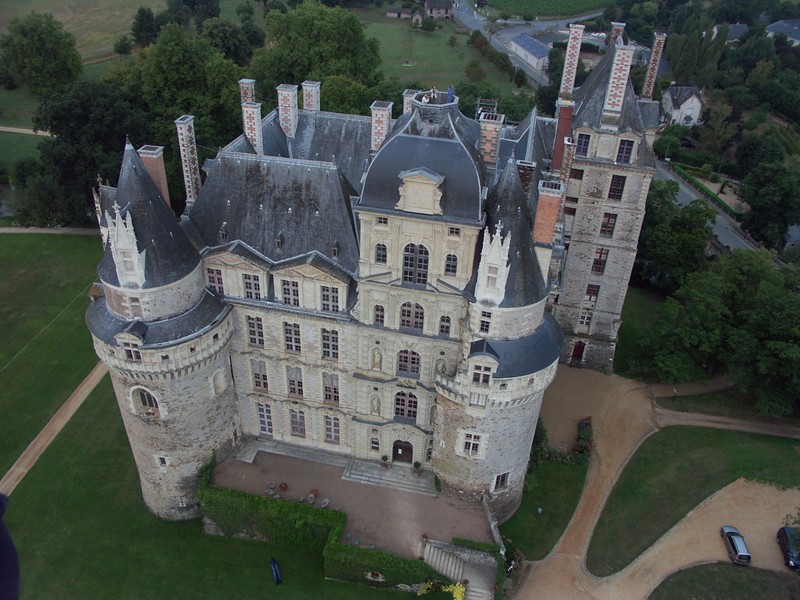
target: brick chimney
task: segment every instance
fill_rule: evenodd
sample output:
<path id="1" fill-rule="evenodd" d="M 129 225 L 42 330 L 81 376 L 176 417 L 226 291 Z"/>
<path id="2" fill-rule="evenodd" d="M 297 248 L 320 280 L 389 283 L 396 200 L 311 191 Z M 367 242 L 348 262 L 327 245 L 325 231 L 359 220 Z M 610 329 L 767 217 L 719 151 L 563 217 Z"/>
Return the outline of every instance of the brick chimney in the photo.
<path id="1" fill-rule="evenodd" d="M 615 54 L 613 58 L 612 68 L 605 97 L 604 105 L 602 110 L 601 123 L 602 127 L 613 131 L 617 131 L 626 91 L 630 68 L 632 61 L 634 50 L 632 46 L 618 44 L 614 48 Z"/>
<path id="2" fill-rule="evenodd" d="M 280 125 L 287 137 L 294 138 L 298 121 L 297 91 L 298 86 L 293 84 L 281 84 L 276 88 L 278 92 L 278 112 Z"/>
<path id="3" fill-rule="evenodd" d="M 392 118 L 392 109 L 393 103 L 385 101 L 374 101 L 371 106 L 371 145 L 370 149 L 372 157 L 377 152 L 390 130 Z"/>
<path id="4" fill-rule="evenodd" d="M 491 167 L 496 166 L 499 154 L 501 131 L 506 116 L 502 114 L 485 112 L 480 115 L 480 135 L 478 145 L 479 152 L 486 166 Z"/>
<path id="5" fill-rule="evenodd" d="M 559 92 L 559 99 L 570 99 L 572 94 L 577 70 L 580 58 L 580 52 L 582 36 L 585 27 L 581 24 L 569 24 L 570 30 L 562 75 L 562 80 Z"/>
<path id="6" fill-rule="evenodd" d="M 654 41 L 642 92 L 642 98 L 652 99 L 656 77 L 666 38 L 666 33 L 656 33 L 654 37 Z"/>
<path id="7" fill-rule="evenodd" d="M 243 102 L 242 106 L 243 130 L 246 137 L 258 156 L 263 156 L 263 150 L 262 117 L 261 107 L 261 103 L 251 102 Z"/>
<path id="8" fill-rule="evenodd" d="M 557 171 L 561 169 L 563 162 L 565 145 L 571 134 L 573 119 L 574 102 L 570 100 L 560 100 L 555 143 L 551 165 L 552 170 Z"/>
<path id="9" fill-rule="evenodd" d="M 303 109 L 314 112 L 320 112 L 320 92 L 321 82 L 307 80 L 302 83 L 303 103 Z"/>
<path id="10" fill-rule="evenodd" d="M 541 271 L 547 281 L 556 228 L 561 212 L 561 202 L 563 187 L 559 181 L 540 181 L 538 188 L 539 193 L 534 223 L 533 234 L 534 248 Z"/>
<path id="11" fill-rule="evenodd" d="M 239 80 L 241 103 L 243 104 L 249 102 L 255 102 L 255 80 L 251 79 L 241 79 Z"/>
<path id="12" fill-rule="evenodd" d="M 137 152 L 146 170 L 152 179 L 168 206 L 172 207 L 171 205 L 167 181 L 163 154 L 164 146 L 143 145 Z"/>
<path id="13" fill-rule="evenodd" d="M 536 164 L 537 163 L 525 160 L 517 160 L 516 165 L 522 186 L 526 193 L 530 193 L 531 186 L 535 174 Z"/>
<path id="14" fill-rule="evenodd" d="M 193 121 L 194 117 L 190 115 L 184 115 L 175 120 L 177 131 L 179 147 L 181 158 L 182 169 L 186 191 L 186 213 L 189 213 L 201 190 L 201 180 Z"/>
<path id="15" fill-rule="evenodd" d="M 612 22 L 612 27 L 611 38 L 609 43 L 609 47 L 615 44 L 617 39 L 621 37 L 624 31 L 626 24 L 621 22 Z"/>
<path id="16" fill-rule="evenodd" d="M 412 109 L 412 101 L 419 92 L 419 90 L 406 89 L 403 93 L 403 114 L 411 113 Z"/>

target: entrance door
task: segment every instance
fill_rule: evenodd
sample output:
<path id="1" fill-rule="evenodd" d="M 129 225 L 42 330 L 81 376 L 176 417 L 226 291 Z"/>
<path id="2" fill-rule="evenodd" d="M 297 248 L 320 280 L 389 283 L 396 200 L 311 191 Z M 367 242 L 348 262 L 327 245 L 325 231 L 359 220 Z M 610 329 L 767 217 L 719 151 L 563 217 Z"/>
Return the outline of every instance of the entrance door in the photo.
<path id="1" fill-rule="evenodd" d="M 585 343 L 583 341 L 579 341 L 574 345 L 571 357 L 572 361 L 578 362 L 582 361 L 585 347 Z"/>
<path id="2" fill-rule="evenodd" d="M 411 443 L 398 440 L 394 442 L 392 457 L 393 462 L 403 462 L 411 464 L 413 455 L 413 447 Z"/>

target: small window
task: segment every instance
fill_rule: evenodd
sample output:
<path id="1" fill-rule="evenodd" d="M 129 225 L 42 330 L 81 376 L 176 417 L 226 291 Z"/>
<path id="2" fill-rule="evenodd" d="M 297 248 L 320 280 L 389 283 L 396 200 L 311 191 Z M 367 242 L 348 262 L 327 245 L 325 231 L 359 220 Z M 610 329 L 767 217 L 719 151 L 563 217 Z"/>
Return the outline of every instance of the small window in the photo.
<path id="1" fill-rule="evenodd" d="M 268 383 L 266 362 L 262 360 L 251 360 L 251 368 L 253 376 L 253 387 L 256 391 L 260 391 L 264 392 L 268 391 Z"/>
<path id="2" fill-rule="evenodd" d="M 374 452 L 378 452 L 380 451 L 380 447 L 379 438 L 373 436 L 370 440 L 370 450 Z"/>
<path id="3" fill-rule="evenodd" d="M 479 328 L 480 333 L 489 334 L 490 328 L 492 313 L 487 311 L 482 311 L 481 316 Z"/>
<path id="4" fill-rule="evenodd" d="M 281 280 L 282 297 L 282 301 L 284 305 L 298 306 L 300 305 L 299 298 L 299 283 L 295 281 Z"/>
<path id="5" fill-rule="evenodd" d="M 457 270 L 458 260 L 457 256 L 451 254 L 446 257 L 445 266 L 444 271 L 445 275 L 451 275 L 455 276 L 457 274 Z"/>
<path id="6" fill-rule="evenodd" d="M 164 456 L 160 456 L 158 457 L 159 465 L 163 467 L 167 466 L 168 462 L 166 457 Z"/>
<path id="7" fill-rule="evenodd" d="M 291 428 L 291 435 L 302 437 L 305 437 L 306 433 L 305 426 L 305 415 L 303 411 L 295 410 L 291 410 L 290 414 Z"/>
<path id="8" fill-rule="evenodd" d="M 592 267 L 592 272 L 596 274 L 603 274 L 605 270 L 609 252 L 608 249 L 602 248 L 597 248 L 595 252 L 595 256 L 593 260 Z"/>
<path id="9" fill-rule="evenodd" d="M 617 215 L 610 213 L 604 213 L 601 224 L 600 229 L 600 235 L 604 237 L 611 237 L 613 236 L 617 220 Z"/>
<path id="10" fill-rule="evenodd" d="M 634 146 L 634 142 L 630 140 L 621 140 L 619 145 L 616 162 L 621 163 L 630 163 Z"/>
<path id="11" fill-rule="evenodd" d="M 582 311 L 579 316 L 579 324 L 582 326 L 588 326 L 591 324 L 592 316 L 591 312 L 587 311 Z"/>
<path id="12" fill-rule="evenodd" d="M 613 175 L 611 179 L 611 183 L 609 189 L 608 195 L 608 199 L 613 200 L 622 200 L 626 181 L 626 177 L 619 175 Z"/>
<path id="13" fill-rule="evenodd" d="M 335 374 L 323 373 L 323 402 L 331 404 L 339 405 L 339 377 Z"/>
<path id="14" fill-rule="evenodd" d="M 211 290 L 221 295 L 224 295 L 224 286 L 223 282 L 222 271 L 219 269 L 207 268 L 207 279 L 209 287 Z"/>
<path id="15" fill-rule="evenodd" d="M 140 363 L 142 362 L 142 356 L 137 346 L 131 343 L 123 342 L 122 345 L 126 359 L 133 362 Z"/>
<path id="16" fill-rule="evenodd" d="M 465 454 L 473 456 L 478 455 L 480 448 L 481 435 L 466 433 L 464 437 L 464 444 L 463 446 Z"/>
<path id="17" fill-rule="evenodd" d="M 334 244 L 331 249 L 331 256 L 334 258 L 338 258 L 340 249 L 338 243 L 334 243 Z"/>
<path id="18" fill-rule="evenodd" d="M 301 353 L 301 348 L 300 325 L 296 323 L 292 323 L 284 322 L 285 351 L 296 353 Z"/>
<path id="19" fill-rule="evenodd" d="M 485 366 L 475 366 L 473 369 L 473 373 L 472 382 L 474 385 L 487 386 L 490 384 L 491 374 L 491 367 Z"/>
<path id="20" fill-rule="evenodd" d="M 321 307 L 323 311 L 330 312 L 339 312 L 339 289 L 335 287 L 325 286 L 321 286 Z"/>
<path id="21" fill-rule="evenodd" d="M 459 237 L 461 234 L 461 229 L 457 227 L 449 227 L 448 234 L 450 236 Z"/>
<path id="22" fill-rule="evenodd" d="M 340 443 L 340 421 L 338 417 L 325 416 L 325 441 L 329 443 L 338 444 Z"/>
<path id="23" fill-rule="evenodd" d="M 338 360 L 339 354 L 339 347 L 338 330 L 332 330 L 322 329 L 322 358 L 330 360 Z"/>
<path id="24" fill-rule="evenodd" d="M 422 332 L 424 327 L 424 309 L 418 304 L 404 303 L 401 307 L 401 312 L 400 327 Z"/>
<path id="25" fill-rule="evenodd" d="M 579 202 L 579 198 L 577 197 L 570 196 L 566 196 L 565 199 L 566 202 L 571 203 L 575 203 L 575 204 Z"/>
<path id="26" fill-rule="evenodd" d="M 245 298 L 254 299 L 261 299 L 260 283 L 260 279 L 258 275 L 243 274 L 243 281 L 245 294 Z"/>
<path id="27" fill-rule="evenodd" d="M 137 390 L 137 391 L 141 407 L 146 411 L 149 409 L 158 410 L 159 406 L 157 401 L 155 397 L 149 391 L 142 389 Z"/>
<path id="28" fill-rule="evenodd" d="M 374 324 L 376 325 L 383 326 L 385 322 L 385 308 L 381 305 L 375 305 L 374 310 Z"/>
<path id="29" fill-rule="evenodd" d="M 488 288 L 492 288 L 492 289 L 496 288 L 497 284 L 498 272 L 498 267 L 489 266 L 487 269 L 487 280 L 486 284 Z"/>
<path id="30" fill-rule="evenodd" d="M 579 134 L 577 140 L 575 153 L 577 157 L 578 156 L 586 157 L 588 154 L 589 144 L 591 136 L 587 134 Z"/>
<path id="31" fill-rule="evenodd" d="M 287 390 L 289 395 L 299 396 L 303 396 L 303 388 L 302 369 L 298 367 L 286 367 L 287 377 Z"/>
<path id="32" fill-rule="evenodd" d="M 272 435 L 273 431 L 271 408 L 269 405 L 262 403 L 257 403 L 257 408 L 259 424 L 259 430 L 261 434 Z"/>
<path id="33" fill-rule="evenodd" d="M 383 226 L 388 225 L 388 218 L 386 217 L 377 217 L 376 221 L 377 225 L 381 225 Z"/>
<path id="34" fill-rule="evenodd" d="M 585 295 L 585 301 L 595 302 L 597 299 L 599 294 L 600 286 L 595 284 L 588 284 Z"/>
<path id="35" fill-rule="evenodd" d="M 375 262 L 378 264 L 386 264 L 388 259 L 388 254 L 386 245 L 382 244 L 377 244 L 375 248 Z"/>
<path id="36" fill-rule="evenodd" d="M 570 171 L 570 179 L 582 180 L 584 176 L 584 170 L 580 169 L 571 168 Z"/>
<path id="37" fill-rule="evenodd" d="M 443 316 L 440 318 L 439 333 L 440 335 L 444 335 L 449 336 L 451 329 L 451 318 L 448 316 Z"/>
<path id="38" fill-rule="evenodd" d="M 248 337 L 250 345 L 264 347 L 264 340 L 263 325 L 261 317 L 247 316 Z"/>
<path id="39" fill-rule="evenodd" d="M 504 489 L 508 486 L 508 481 L 509 471 L 504 473 L 500 474 L 495 477 L 494 488 L 495 491 L 499 490 Z"/>

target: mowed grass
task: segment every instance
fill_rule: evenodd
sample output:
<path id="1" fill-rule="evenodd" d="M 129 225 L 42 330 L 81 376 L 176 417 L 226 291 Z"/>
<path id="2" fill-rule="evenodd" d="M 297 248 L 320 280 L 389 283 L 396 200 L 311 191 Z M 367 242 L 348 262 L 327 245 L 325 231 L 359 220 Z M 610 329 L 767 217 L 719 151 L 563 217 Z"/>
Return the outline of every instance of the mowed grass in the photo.
<path id="1" fill-rule="evenodd" d="M 495 85 L 502 94 L 510 94 L 514 87 L 508 76 L 500 71 L 474 49 L 467 46 L 468 35 L 455 33 L 455 24 L 444 20 L 442 29 L 430 33 L 412 29 L 410 20 L 385 17 L 387 6 L 376 9 L 352 9 L 366 25 L 366 35 L 380 40 L 381 68 L 387 78 L 397 76 L 401 81 L 418 80 L 428 86 L 435 86 L 443 91 L 449 85 L 466 79 L 464 72 L 466 65 L 475 58 L 479 59 L 487 75 L 485 82 Z M 457 45 L 452 47 L 447 43 L 451 36 L 456 36 Z"/>
<path id="2" fill-rule="evenodd" d="M 629 286 L 627 292 L 622 312 L 622 323 L 619 330 L 614 362 L 614 372 L 623 375 L 630 374 L 632 369 L 632 363 L 636 358 L 638 351 L 638 341 L 648 330 L 657 316 L 659 308 L 663 302 L 663 297 L 647 288 Z"/>
<path id="3" fill-rule="evenodd" d="M 324 580 L 321 549 L 306 549 L 204 535 L 200 521 L 173 523 L 160 520 L 147 511 L 142 502 L 138 478 L 108 375 L 92 394 L 12 494 L 5 518 L 20 555 L 23 600 L 96 599 L 234 599 L 251 598 L 327 600 L 393 599 L 410 598 L 407 594 Z M 285 583 L 275 587 L 268 564 L 271 556 L 279 561 Z"/>
<path id="4" fill-rule="evenodd" d="M 800 597 L 800 577 L 787 571 L 779 573 L 749 567 L 745 568 L 726 563 L 714 563 L 686 569 L 673 574 L 663 581 L 647 600 L 752 600 L 757 598 L 775 600 L 795 600 Z"/>
<path id="5" fill-rule="evenodd" d="M 753 479 L 793 489 L 800 485 L 800 463 L 798 459 L 797 440 L 699 427 L 668 427 L 648 438 L 628 463 L 611 493 L 593 533 L 585 562 L 590 572 L 601 577 L 619 571 L 640 555 L 690 511 L 712 494 L 741 477 Z"/>
<path id="6" fill-rule="evenodd" d="M 526 560 L 542 560 L 552 550 L 569 522 L 579 501 L 585 481 L 588 465 L 568 465 L 549 462 L 535 467 L 527 482 L 521 506 L 512 518 L 501 526 L 500 530 L 504 538 L 512 542 L 523 554 Z"/>
<path id="7" fill-rule="evenodd" d="M 0 165 L 5 168 L 6 172 L 10 173 L 14 165 L 20 160 L 24 158 L 33 158 L 38 156 L 38 145 L 43 139 L 43 137 L 29 134 L 24 134 L 4 132 L 0 131 Z"/>
<path id="8" fill-rule="evenodd" d="M 491 0 L 491 6 L 499 11 L 506 11 L 518 16 L 527 14 L 538 16 L 561 17 L 579 15 L 598 10 L 602 11 L 609 3 L 605 0 L 535 0 Z"/>
<path id="9" fill-rule="evenodd" d="M 0 475 L 4 474 L 59 407 L 97 362 L 89 334 L 84 322 L 88 287 L 96 278 L 96 266 L 102 251 L 99 237 L 89 236 L 26 234 L 2 234 L 0 241 L 0 323 L 0 391 Z"/>

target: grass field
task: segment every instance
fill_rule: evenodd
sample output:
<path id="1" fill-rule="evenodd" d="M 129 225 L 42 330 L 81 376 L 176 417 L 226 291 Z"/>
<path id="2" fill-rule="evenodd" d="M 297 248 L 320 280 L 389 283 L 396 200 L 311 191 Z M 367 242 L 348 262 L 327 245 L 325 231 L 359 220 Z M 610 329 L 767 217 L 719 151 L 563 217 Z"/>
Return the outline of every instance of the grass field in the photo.
<path id="1" fill-rule="evenodd" d="M 606 0 L 535 0 L 490 0 L 490 7 L 500 11 L 505 11 L 517 16 L 525 15 L 557 17 L 580 15 L 594 11 L 601 11 L 610 3 Z"/>
<path id="2" fill-rule="evenodd" d="M 0 473 L 4 474 L 52 415 L 97 362 L 83 316 L 88 302 L 86 295 L 88 285 L 96 279 L 95 267 L 101 255 L 100 237 L 32 234 L 5 234 L 0 237 L 0 316 L 0 391 Z"/>
<path id="3" fill-rule="evenodd" d="M 0 132 L 0 165 L 9 173 L 16 162 L 24 158 L 39 156 L 37 146 L 42 141 L 43 137 L 27 134 L 20 134 L 16 133 Z"/>
<path id="4" fill-rule="evenodd" d="M 622 313 L 622 325 L 620 326 L 614 362 L 614 373 L 628 376 L 631 372 L 631 361 L 635 358 L 638 351 L 637 343 L 641 336 L 648 330 L 656 316 L 658 309 L 663 302 L 663 297 L 645 288 L 629 286 L 627 292 Z"/>
<path id="5" fill-rule="evenodd" d="M 551 551 L 564 531 L 579 501 L 585 481 L 588 465 L 567 465 L 549 462 L 536 467 L 528 482 L 521 506 L 512 518 L 500 527 L 503 537 L 510 540 L 524 555 L 526 560 L 541 560 Z"/>
<path id="6" fill-rule="evenodd" d="M 20 554 L 23 600 L 92 598 L 139 599 L 240 599 L 244 598 L 354 600 L 407 598 L 411 595 L 324 580 L 320 549 L 303 549 L 204 535 L 200 521 L 173 523 L 160 520 L 144 509 L 136 471 L 111 386 L 107 376 L 14 492 L 5 518 Z M 284 585 L 274 586 L 269 569 L 270 556 L 281 563 Z"/>
<path id="7" fill-rule="evenodd" d="M 751 600 L 757 598 L 776 600 L 793 600 L 800 597 L 800 578 L 790 572 L 778 573 L 751 568 L 745 568 L 725 563 L 715 563 L 691 568 L 675 573 L 669 577 L 649 596 L 648 600 L 692 600 L 701 598 L 705 600 Z"/>
<path id="8" fill-rule="evenodd" d="M 591 573 L 602 577 L 619 571 L 641 554 L 698 504 L 712 494 L 740 477 L 744 477 L 791 488 L 800 485 L 800 463 L 797 459 L 797 440 L 699 427 L 670 427 L 660 431 L 647 439 L 629 462 L 611 493 L 594 531 L 587 554 L 586 565 Z"/>

